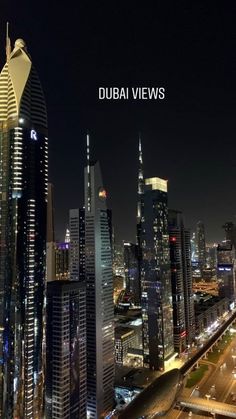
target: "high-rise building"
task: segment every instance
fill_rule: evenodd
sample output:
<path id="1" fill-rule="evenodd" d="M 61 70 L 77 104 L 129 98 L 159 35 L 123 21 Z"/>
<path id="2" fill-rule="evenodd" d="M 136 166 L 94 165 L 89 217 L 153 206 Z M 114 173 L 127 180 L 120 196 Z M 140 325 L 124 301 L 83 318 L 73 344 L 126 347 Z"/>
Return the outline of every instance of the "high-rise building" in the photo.
<path id="1" fill-rule="evenodd" d="M 138 177 L 138 189 L 137 216 L 137 223 L 138 225 L 141 221 L 142 216 L 143 196 L 145 184 L 144 180 L 143 167 L 142 145 L 141 140 L 141 136 L 139 136 L 139 158 Z"/>
<path id="2" fill-rule="evenodd" d="M 174 346 L 176 351 L 180 353 L 189 345 L 194 341 L 194 301 L 192 285 L 191 256 L 190 231 L 185 229 L 182 214 L 180 211 L 170 210 L 168 215 L 169 229 L 170 254 L 171 270 L 172 293 L 173 305 L 174 338 Z"/>
<path id="3" fill-rule="evenodd" d="M 201 274 L 206 265 L 206 252 L 205 233 L 205 229 L 204 225 L 202 221 L 200 221 L 197 223 L 196 230 L 196 241 L 198 252 L 198 265 L 201 272 Z"/>
<path id="4" fill-rule="evenodd" d="M 168 362 L 174 354 L 173 335 L 173 315 L 170 264 L 168 222 L 167 181 L 156 177 L 154 178 L 145 179 L 145 187 L 143 197 L 143 213 L 141 234 L 142 254 L 142 307 L 143 329 L 143 346 L 144 366 L 157 370 L 164 369 Z"/>
<path id="5" fill-rule="evenodd" d="M 139 293 L 139 301 L 136 302 L 141 305 L 141 277 L 142 255 L 142 241 L 141 239 L 142 231 L 143 211 L 144 213 L 143 204 L 144 204 L 143 197 L 145 184 L 144 180 L 143 163 L 142 146 L 141 141 L 141 137 L 139 134 L 139 149 L 138 158 L 139 162 L 138 169 L 138 184 L 137 207 L 137 227 L 136 225 L 137 231 L 136 229 L 137 235 L 137 250 L 138 272 L 138 290 L 136 294 L 137 296 Z"/>
<path id="6" fill-rule="evenodd" d="M 41 418 L 43 402 L 43 360 L 42 355 L 44 298 L 46 267 L 46 236 L 48 165 L 47 115 L 44 97 L 39 79 L 23 39 L 17 39 L 13 51 L 10 53 L 10 42 L 7 36 L 7 61 L 0 75 L 0 217 L 0 328 L 1 332 L 0 345 L 0 418 Z"/>
<path id="7" fill-rule="evenodd" d="M 224 231 L 225 229 L 225 235 L 226 241 L 231 243 L 234 247 L 236 250 L 236 225 L 232 222 L 226 222 L 223 226 Z"/>
<path id="8" fill-rule="evenodd" d="M 235 266 L 235 251 L 231 243 L 226 243 L 221 245 L 219 244 L 217 248 L 217 275 L 219 291 L 219 296 L 223 298 L 223 297 L 227 297 L 230 301 L 234 302 L 236 297 L 236 290 L 235 271 L 236 267 Z"/>
<path id="9" fill-rule="evenodd" d="M 74 419 L 72 418 L 86 419 L 87 376 L 86 371 L 86 291 L 84 283 L 76 281 L 52 281 L 47 284 L 47 317 L 46 340 L 46 418 L 51 419 Z"/>
<path id="10" fill-rule="evenodd" d="M 66 229 L 65 238 L 65 243 L 70 243 L 70 231 L 67 227 Z"/>
<path id="11" fill-rule="evenodd" d="M 139 305 L 141 300 L 140 280 L 139 261 L 139 249 L 138 245 L 128 242 L 124 242 L 124 267 L 125 275 L 126 291 L 131 294 L 132 300 L 135 305 Z"/>
<path id="12" fill-rule="evenodd" d="M 50 183 L 48 183 L 48 190 L 47 213 L 47 227 L 46 260 L 46 273 L 47 281 L 51 281 L 55 280 L 56 276 L 55 267 L 55 241 L 54 218 L 54 198 L 53 185 Z"/>
<path id="13" fill-rule="evenodd" d="M 69 261 L 70 280 L 73 280 L 78 281 L 79 279 L 79 229 L 80 221 L 79 223 L 80 216 L 79 214 L 80 210 L 78 209 L 70 209 L 69 214 L 69 222 L 70 240 Z"/>
<path id="14" fill-rule="evenodd" d="M 66 242 L 67 243 L 56 243 L 55 248 L 55 279 L 60 280 L 68 280 L 69 278 L 69 253 L 70 243 Z"/>
<path id="15" fill-rule="evenodd" d="M 112 410 L 113 404 L 114 370 L 114 329 L 113 284 L 111 250 L 111 245 L 108 218 L 106 203 L 106 192 L 103 186 L 99 163 L 91 164 L 89 157 L 89 138 L 87 135 L 87 143 L 88 163 L 85 172 L 85 271 L 87 300 L 86 298 L 87 314 L 87 378 L 88 393 L 87 412 L 88 418 L 99 418 L 103 415 Z"/>

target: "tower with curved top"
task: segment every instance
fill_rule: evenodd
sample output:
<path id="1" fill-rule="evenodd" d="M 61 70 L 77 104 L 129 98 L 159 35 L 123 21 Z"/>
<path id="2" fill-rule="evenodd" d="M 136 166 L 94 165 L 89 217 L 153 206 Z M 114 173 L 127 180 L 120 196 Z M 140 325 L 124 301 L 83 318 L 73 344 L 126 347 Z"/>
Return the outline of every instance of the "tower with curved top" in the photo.
<path id="1" fill-rule="evenodd" d="M 23 40 L 18 38 L 11 53 L 10 42 L 7 37 L 7 60 L 0 74 L 0 335 L 0 417 L 36 419 L 42 417 L 43 401 L 43 335 L 45 276 L 46 230 L 48 151 L 47 117 L 44 97 L 39 79 Z"/>

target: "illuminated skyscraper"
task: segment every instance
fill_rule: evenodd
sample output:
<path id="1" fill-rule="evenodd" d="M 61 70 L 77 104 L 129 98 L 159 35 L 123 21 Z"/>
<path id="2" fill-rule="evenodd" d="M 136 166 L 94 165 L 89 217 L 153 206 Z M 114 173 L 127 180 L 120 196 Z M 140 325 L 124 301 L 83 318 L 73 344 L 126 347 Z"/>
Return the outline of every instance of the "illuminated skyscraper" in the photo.
<path id="1" fill-rule="evenodd" d="M 89 137 L 87 136 L 88 163 L 85 172 L 85 272 L 87 300 L 86 298 L 87 316 L 87 381 L 88 395 L 87 410 L 88 418 L 98 419 L 102 415 L 112 410 L 113 402 L 114 370 L 114 329 L 113 284 L 111 250 L 111 245 L 108 215 L 106 205 L 106 192 L 103 187 L 101 173 L 99 163 L 91 164 L 89 157 Z"/>
<path id="2" fill-rule="evenodd" d="M 79 280 L 79 213 L 80 209 L 70 209 L 69 214 L 69 219 L 70 241 L 69 260 L 69 264 L 70 280 L 74 280 L 77 281 Z"/>
<path id="3" fill-rule="evenodd" d="M 174 355 L 173 334 L 173 317 L 170 266 L 169 244 L 168 223 L 167 190 L 167 181 L 159 178 L 145 179 L 145 186 L 143 198 L 143 218 L 141 223 L 142 267 L 142 297 L 143 339 L 143 344 L 144 366 L 154 369 L 164 369 L 170 359 Z"/>
<path id="4" fill-rule="evenodd" d="M 192 284 L 191 256 L 190 231 L 185 228 L 181 211 L 169 210 L 168 218 L 169 222 L 169 233 L 170 251 L 171 273 L 172 291 L 173 307 L 174 335 L 174 346 L 176 351 L 180 353 L 185 349 L 187 345 L 192 344 L 194 337 L 194 302 Z"/>
<path id="5" fill-rule="evenodd" d="M 232 302 L 235 302 L 236 294 L 236 290 L 235 269 L 236 271 L 235 262 L 235 250 L 233 246 L 229 241 L 221 245 L 219 244 L 217 248 L 217 277 L 219 285 L 219 296 L 223 298 L 226 297 Z"/>
<path id="6" fill-rule="evenodd" d="M 196 232 L 196 240 L 198 252 L 198 262 L 199 268 L 201 271 L 201 273 L 206 265 L 206 253 L 205 234 L 205 229 L 204 225 L 202 221 L 200 221 L 197 223 Z"/>
<path id="7" fill-rule="evenodd" d="M 139 295 L 139 302 L 136 298 L 136 303 L 140 305 L 141 303 L 141 276 L 142 254 L 142 242 L 141 238 L 142 232 L 142 224 L 144 212 L 143 203 L 144 205 L 143 197 L 145 184 L 144 180 L 143 165 L 142 146 L 141 141 L 141 136 L 139 135 L 139 150 L 138 156 L 139 160 L 138 171 L 138 184 L 137 207 L 137 251 L 138 273 L 138 279 L 136 282 L 137 286 L 136 297 Z"/>
<path id="8" fill-rule="evenodd" d="M 0 75 L 0 237 L 0 326 L 1 330 L 0 349 L 0 418 L 11 418 L 15 417 L 33 419 L 42 417 L 43 368 L 42 355 L 45 276 L 46 254 L 47 181 L 48 161 L 47 117 L 44 97 L 39 79 L 28 52 L 25 43 L 22 39 L 18 39 L 12 52 L 10 52 L 10 42 L 7 36 L 7 61 Z"/>
<path id="9" fill-rule="evenodd" d="M 46 257 L 46 273 L 47 281 L 52 281 L 56 279 L 55 264 L 55 242 L 54 219 L 54 189 L 52 184 L 48 182 L 48 191 L 47 214 L 47 224 Z"/>
<path id="10" fill-rule="evenodd" d="M 125 275 L 126 291 L 131 294 L 131 298 L 135 305 L 139 305 L 141 299 L 140 292 L 140 284 L 139 261 L 138 257 L 139 255 L 139 249 L 138 245 L 128 242 L 124 242 L 124 267 Z"/>
<path id="11" fill-rule="evenodd" d="M 69 280 L 69 254 L 70 244 L 69 242 L 65 242 L 63 243 L 56 243 L 55 246 L 55 278 L 58 280 Z"/>
<path id="12" fill-rule="evenodd" d="M 142 149 L 141 138 L 139 135 L 139 158 L 138 177 L 138 194 L 137 213 L 137 224 L 141 223 L 142 211 L 143 199 L 142 201 L 144 190 L 144 184 L 145 186 L 143 171 L 143 162 Z"/>

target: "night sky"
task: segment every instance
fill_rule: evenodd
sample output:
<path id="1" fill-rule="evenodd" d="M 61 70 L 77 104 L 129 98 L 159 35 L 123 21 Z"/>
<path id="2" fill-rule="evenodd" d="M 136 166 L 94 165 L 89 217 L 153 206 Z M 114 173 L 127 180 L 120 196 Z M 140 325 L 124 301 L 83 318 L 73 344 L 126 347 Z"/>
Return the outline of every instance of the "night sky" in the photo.
<path id="1" fill-rule="evenodd" d="M 61 240 L 68 221 L 68 209 L 83 206 L 83 169 L 85 162 L 85 152 L 86 130 L 90 130 L 92 158 L 100 160 L 104 183 L 109 195 L 109 205 L 113 211 L 114 226 L 117 240 L 135 240 L 135 224 L 138 157 L 138 131 L 142 134 L 145 177 L 158 176 L 169 180 L 169 207 L 183 211 L 187 226 L 192 228 L 200 218 L 206 225 L 207 241 L 223 239 L 222 223 L 229 220 L 236 221 L 236 41 L 236 1 L 219 2 L 207 1 L 167 1 L 139 2 L 131 0 L 121 1 L 30 1 L 2 0 L 0 20 L 0 63 L 2 68 L 5 61 L 5 23 L 9 20 L 12 43 L 19 37 L 25 40 L 42 83 L 48 108 L 50 151 L 49 176 L 55 187 L 56 237 Z M 137 87 L 142 86 L 166 87 L 166 96 L 164 100 L 136 101 L 102 101 L 97 98 L 99 86 Z"/>

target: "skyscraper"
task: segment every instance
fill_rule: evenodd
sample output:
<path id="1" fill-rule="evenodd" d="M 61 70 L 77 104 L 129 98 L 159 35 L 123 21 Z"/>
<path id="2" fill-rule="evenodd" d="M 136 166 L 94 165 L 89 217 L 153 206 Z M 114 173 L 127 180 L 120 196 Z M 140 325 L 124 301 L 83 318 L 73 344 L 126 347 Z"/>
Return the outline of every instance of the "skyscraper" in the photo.
<path id="1" fill-rule="evenodd" d="M 87 394 L 86 385 L 86 296 L 85 284 L 77 281 L 66 281 L 60 280 L 47 283 L 47 321 L 46 344 L 46 418 L 51 419 L 86 419 L 86 398 Z"/>
<path id="2" fill-rule="evenodd" d="M 0 324 L 1 331 L 0 348 L 0 417 L 5 418 L 17 417 L 33 419 L 42 417 L 43 364 L 42 355 L 44 300 L 46 253 L 47 182 L 48 160 L 47 118 L 45 102 L 40 82 L 23 39 L 16 40 L 14 49 L 10 53 L 10 42 L 7 36 L 7 61 L 0 75 L 0 176 L 1 180 L 0 193 Z"/>
<path id="3" fill-rule="evenodd" d="M 194 341 L 194 302 L 192 284 L 191 257 L 190 232 L 189 230 L 185 229 L 181 211 L 169 210 L 168 218 L 169 230 L 170 254 L 172 291 L 173 307 L 174 335 L 174 346 L 176 351 L 180 353 L 189 345 Z"/>
<path id="4" fill-rule="evenodd" d="M 106 205 L 106 192 L 103 186 L 99 163 L 91 164 L 89 156 L 89 138 L 87 135 L 87 148 L 88 158 L 87 167 L 85 170 L 85 266 L 86 288 L 87 298 L 86 302 L 87 312 L 87 371 L 88 377 L 87 381 L 88 393 L 87 414 L 89 418 L 97 419 L 111 410 L 113 405 L 114 367 L 114 329 L 113 284 L 111 250 L 111 245 L 108 216 Z"/>
<path id="5" fill-rule="evenodd" d="M 143 329 L 143 344 L 144 366 L 157 370 L 164 369 L 170 359 L 174 355 L 173 334 L 173 319 L 172 298 L 170 264 L 168 224 L 167 187 L 167 181 L 159 178 L 155 178 L 145 179 L 145 187 L 143 197 L 143 216 L 141 224 L 142 266 L 142 307 Z"/>
<path id="6" fill-rule="evenodd" d="M 228 242 L 221 245 L 219 244 L 217 248 L 217 275 L 219 291 L 219 296 L 223 298 L 226 297 L 232 302 L 235 302 L 236 294 L 235 265 L 235 250 L 233 246 L 230 242 Z"/>
<path id="7" fill-rule="evenodd" d="M 196 240 L 198 252 L 198 262 L 199 268 L 201 271 L 202 272 L 206 264 L 206 253 L 205 234 L 205 229 L 204 225 L 202 221 L 200 221 L 197 223 L 196 230 Z"/>
<path id="8" fill-rule="evenodd" d="M 131 294 L 131 298 L 135 305 L 139 305 L 141 299 L 140 292 L 141 294 L 140 287 L 140 283 L 139 260 L 139 249 L 138 245 L 128 242 L 124 242 L 124 269 L 125 273 L 126 291 Z"/>
<path id="9" fill-rule="evenodd" d="M 142 146 L 141 141 L 141 137 L 139 134 L 139 149 L 138 158 L 139 162 L 138 169 L 138 184 L 137 207 L 137 227 L 136 225 L 137 231 L 137 249 L 138 271 L 138 281 L 136 282 L 138 286 L 138 290 L 135 296 L 139 295 L 139 301 L 136 302 L 141 305 L 141 277 L 142 255 L 142 242 L 141 238 L 142 232 L 143 210 L 144 212 L 143 205 L 143 198 L 145 182 L 144 181 L 143 165 Z"/>
<path id="10" fill-rule="evenodd" d="M 139 136 L 139 153 L 138 157 L 139 157 L 138 176 L 138 193 L 137 212 L 137 223 L 138 225 L 141 221 L 142 215 L 143 196 L 144 190 L 145 181 L 144 183 L 143 166 L 142 146 L 141 140 L 141 136 Z"/>
<path id="11" fill-rule="evenodd" d="M 52 184 L 48 182 L 48 189 L 47 212 L 47 231 L 46 254 L 46 273 L 47 281 L 52 281 L 56 279 L 55 262 L 55 242 L 54 219 L 54 189 Z"/>
<path id="12" fill-rule="evenodd" d="M 62 243 L 56 243 L 55 248 L 55 279 L 60 280 L 69 280 L 69 255 L 70 243 L 66 242 Z"/>
<path id="13" fill-rule="evenodd" d="M 69 220 L 70 240 L 69 261 L 70 280 L 73 280 L 78 281 L 79 279 L 79 227 L 79 209 L 70 209 L 69 214 Z"/>

